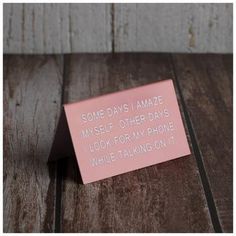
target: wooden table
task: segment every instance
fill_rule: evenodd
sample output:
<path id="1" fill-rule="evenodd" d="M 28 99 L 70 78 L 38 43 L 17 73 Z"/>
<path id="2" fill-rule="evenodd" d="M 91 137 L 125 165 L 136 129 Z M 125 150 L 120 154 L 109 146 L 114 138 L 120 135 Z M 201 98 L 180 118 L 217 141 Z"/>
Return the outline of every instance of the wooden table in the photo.
<path id="1" fill-rule="evenodd" d="M 136 54 L 87 54 L 48 56 L 4 56 L 4 207 L 4 232 L 223 232 L 232 232 L 233 215 L 232 210 L 233 179 L 232 135 L 232 86 L 233 80 L 232 55 Z M 47 164 L 47 160 L 62 104 L 158 81 L 167 78 L 173 78 L 191 150 L 192 155 L 86 185 L 82 185 L 77 165 L 73 158 L 65 159 Z"/>

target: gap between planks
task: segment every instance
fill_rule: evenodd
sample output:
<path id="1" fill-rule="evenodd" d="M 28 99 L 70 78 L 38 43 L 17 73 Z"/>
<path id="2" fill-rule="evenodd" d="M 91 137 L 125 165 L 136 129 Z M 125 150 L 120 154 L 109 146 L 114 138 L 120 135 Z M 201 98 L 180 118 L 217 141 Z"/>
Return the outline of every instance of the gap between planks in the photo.
<path id="1" fill-rule="evenodd" d="M 66 162 L 65 158 L 64 158 L 56 161 L 56 191 L 55 210 L 55 223 L 54 232 L 56 233 L 60 233 L 61 231 L 61 217 L 62 199 L 63 183 L 64 173 L 64 169 Z M 62 80 L 61 99 L 61 104 L 60 113 L 61 113 L 63 108 L 62 107 L 64 103 L 66 94 L 65 95 L 65 91 L 66 77 L 67 77 L 66 72 L 67 74 L 66 65 L 66 57 L 67 56 L 63 55 L 63 61 L 62 76 L 63 76 Z"/>
<path id="2" fill-rule="evenodd" d="M 190 136 L 193 147 L 194 155 L 196 159 L 197 165 L 200 175 L 203 187 L 207 202 L 209 211 L 214 229 L 216 233 L 222 233 L 222 229 L 217 212 L 215 203 L 209 182 L 203 162 L 202 157 L 197 141 L 196 137 L 191 120 L 188 113 L 184 98 L 181 91 L 178 79 L 178 76 L 176 72 L 175 63 L 174 64 L 172 53 L 171 56 L 171 61 L 173 69 L 174 75 L 176 81 L 177 89 L 179 93 L 184 114 L 186 122 Z"/>

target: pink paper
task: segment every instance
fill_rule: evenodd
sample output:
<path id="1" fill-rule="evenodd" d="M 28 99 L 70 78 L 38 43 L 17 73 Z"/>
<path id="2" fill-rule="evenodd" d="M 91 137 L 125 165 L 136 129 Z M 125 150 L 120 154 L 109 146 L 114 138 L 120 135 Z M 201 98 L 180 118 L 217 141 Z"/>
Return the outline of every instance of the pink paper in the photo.
<path id="1" fill-rule="evenodd" d="M 177 101 L 172 80 L 165 80 L 159 82 L 128 90 L 102 96 L 79 102 L 64 105 L 68 124 L 83 183 L 89 183 L 123 173 L 188 155 L 190 152 Z"/>

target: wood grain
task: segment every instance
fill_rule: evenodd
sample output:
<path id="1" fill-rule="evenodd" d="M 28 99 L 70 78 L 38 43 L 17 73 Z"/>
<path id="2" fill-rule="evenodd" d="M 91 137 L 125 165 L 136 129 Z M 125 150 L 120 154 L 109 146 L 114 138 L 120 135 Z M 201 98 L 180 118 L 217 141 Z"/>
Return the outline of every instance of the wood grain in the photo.
<path id="1" fill-rule="evenodd" d="M 12 4 L 14 5 L 8 4 L 4 4 L 4 9 L 3 13 L 4 21 L 3 35 L 4 41 L 3 39 L 4 45 L 4 52 L 7 53 L 14 53 L 18 54 L 22 52 L 22 39 L 21 35 L 22 25 L 22 19 L 24 18 L 23 13 L 23 8 L 21 4 Z"/>
<path id="2" fill-rule="evenodd" d="M 4 15 L 4 53 L 12 54 L 16 53 L 33 54 L 52 54 L 76 52 L 111 52 L 111 4 L 62 4 L 48 3 L 44 4 L 36 3 L 5 3 L 3 7 Z"/>
<path id="3" fill-rule="evenodd" d="M 42 56 L 33 57 L 27 56 L 5 56 L 4 59 L 4 170 L 3 213 L 4 219 L 3 224 L 4 232 L 50 232 L 54 231 L 54 212 L 55 190 L 55 164 L 47 165 L 47 160 L 60 109 L 61 102 L 62 74 L 62 57 Z"/>
<path id="4" fill-rule="evenodd" d="M 69 15 L 71 20 L 70 25 L 71 23 L 71 52 L 111 52 L 111 11 L 110 13 L 111 8 L 111 4 L 70 4 L 70 11 Z"/>
<path id="5" fill-rule="evenodd" d="M 82 52 L 109 52 L 113 51 L 120 52 L 197 52 L 232 53 L 233 45 L 233 4 L 228 3 L 196 4 L 184 4 L 162 3 L 149 4 L 96 4 L 92 3 L 74 4 L 63 3 L 58 4 L 52 3 L 4 3 L 3 8 L 4 21 L 3 36 L 4 53 L 18 54 L 22 53 L 27 54 L 75 53 Z"/>
<path id="6" fill-rule="evenodd" d="M 179 83 L 192 124 L 194 128 L 194 132 L 196 136 L 211 189 L 222 228 L 224 232 L 233 232 L 233 141 L 233 124 L 232 107 L 233 103 L 232 98 L 233 93 L 232 88 L 233 77 L 232 76 L 232 56 L 206 55 L 173 55 L 174 62 Z"/>
<path id="7" fill-rule="evenodd" d="M 62 205 L 61 232 L 68 232 L 213 232 L 211 221 L 194 155 L 189 156 L 107 179 L 82 186 L 78 168 L 74 159 L 67 160 L 63 165 L 64 171 L 64 177 L 62 197 Z M 72 102 L 107 93 L 137 86 L 168 78 L 174 78 L 169 55 L 141 54 L 134 54 L 104 55 L 75 55 L 66 57 L 64 103 Z"/>
<path id="8" fill-rule="evenodd" d="M 232 4 L 178 4 L 142 4 L 115 4 L 115 26 L 114 30 L 115 46 L 115 51 L 120 52 L 204 52 L 202 53 L 211 52 L 232 53 L 232 45 L 233 8 Z"/>

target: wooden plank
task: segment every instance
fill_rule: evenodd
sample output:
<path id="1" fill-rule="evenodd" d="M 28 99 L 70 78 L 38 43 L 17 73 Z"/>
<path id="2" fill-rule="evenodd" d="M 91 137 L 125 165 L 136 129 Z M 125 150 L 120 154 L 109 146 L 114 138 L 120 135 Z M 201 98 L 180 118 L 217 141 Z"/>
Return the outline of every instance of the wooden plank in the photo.
<path id="1" fill-rule="evenodd" d="M 55 164 L 46 165 L 61 106 L 62 68 L 62 58 L 49 56 L 5 56 L 4 59 L 4 174 L 3 208 L 4 220 L 4 232 L 50 232 L 54 231 L 54 210 L 55 188 Z"/>
<path id="2" fill-rule="evenodd" d="M 4 27 L 3 31 L 4 37 L 4 48 L 7 48 L 7 53 L 21 53 L 22 51 L 22 47 L 21 43 L 22 39 L 22 17 L 23 19 L 22 10 L 23 9 L 21 4 L 5 4 L 3 5 L 4 11 Z"/>
<path id="3" fill-rule="evenodd" d="M 71 52 L 111 52 L 111 4 L 70 4 L 71 29 Z"/>
<path id="4" fill-rule="evenodd" d="M 224 232 L 232 232 L 233 228 L 233 168 L 233 135 L 232 98 L 233 94 L 232 89 L 232 56 L 206 55 L 174 55 L 174 62 L 179 83 L 194 130 L 200 149 L 201 155 L 214 199 L 220 222 Z"/>
<path id="5" fill-rule="evenodd" d="M 31 54 L 36 53 L 41 54 L 45 53 L 49 54 L 54 53 L 87 52 L 111 52 L 111 4 L 62 4 L 48 3 L 44 4 L 36 3 L 5 3 L 3 8 L 4 14 L 4 53 L 18 53 Z"/>
<path id="6" fill-rule="evenodd" d="M 62 232 L 213 232 L 212 226 L 194 155 L 182 158 L 139 170 L 86 185 L 82 185 L 77 164 L 73 158 L 63 164 L 64 172 L 64 177 L 62 197 L 62 209 L 61 228 Z M 66 59 L 64 103 L 75 101 L 107 93 L 138 86 L 167 78 L 174 78 L 170 57 L 166 55 L 151 54 L 87 55 L 71 55 Z"/>
<path id="7" fill-rule="evenodd" d="M 44 29 L 44 36 L 43 34 L 44 40 L 44 52 L 55 53 L 67 53 L 71 52 L 70 38 L 71 32 L 69 31 L 70 29 L 70 18 L 69 20 L 70 14 L 70 5 L 68 4 L 57 4 L 53 3 L 55 4 L 43 4 L 44 8 L 44 23 L 43 21 Z"/>
<path id="8" fill-rule="evenodd" d="M 174 4 L 172 3 L 168 4 L 115 4 L 114 17 L 114 26 L 115 51 L 122 52 L 211 52 L 218 53 L 216 52 L 232 53 L 233 46 L 232 42 L 233 36 L 232 32 L 233 22 L 233 4 Z"/>

